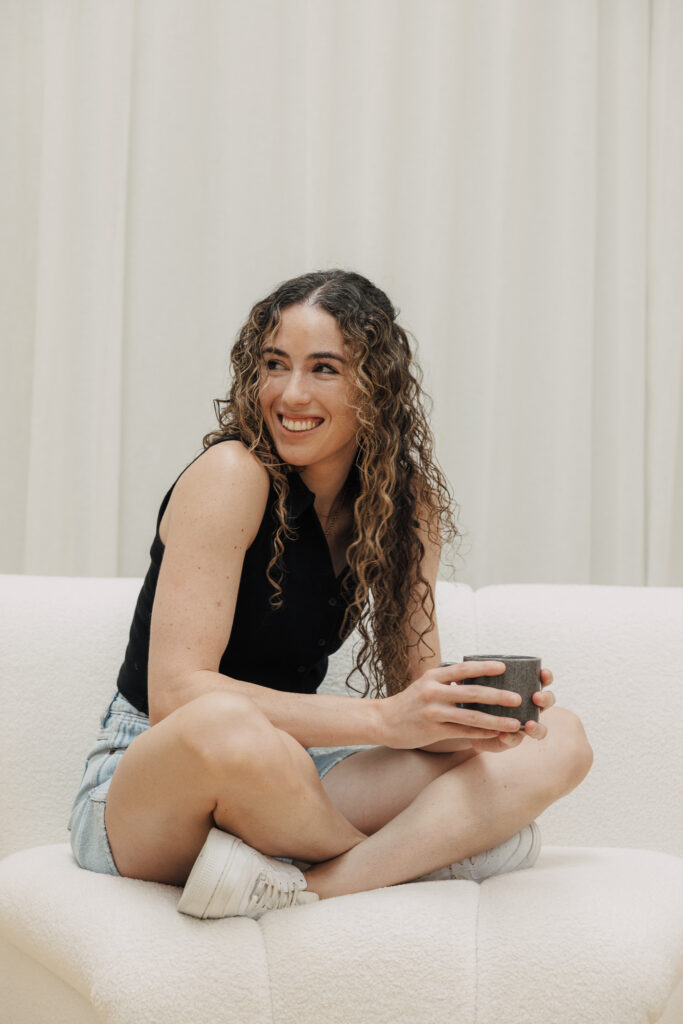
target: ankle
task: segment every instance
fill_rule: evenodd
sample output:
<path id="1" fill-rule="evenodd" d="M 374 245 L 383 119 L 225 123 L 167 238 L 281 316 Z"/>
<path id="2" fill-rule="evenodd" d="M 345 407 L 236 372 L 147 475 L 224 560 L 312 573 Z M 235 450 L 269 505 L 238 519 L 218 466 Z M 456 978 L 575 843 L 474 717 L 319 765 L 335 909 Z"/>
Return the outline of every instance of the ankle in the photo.
<path id="1" fill-rule="evenodd" d="M 314 893 L 318 896 L 320 901 L 329 898 L 342 894 L 334 888 L 329 872 L 324 870 L 331 862 L 324 862 L 324 865 L 314 865 L 307 870 L 303 871 L 304 878 L 306 879 L 306 891 Z"/>
<path id="2" fill-rule="evenodd" d="M 317 894 L 321 900 L 361 891 L 366 887 L 363 880 L 361 867 L 356 852 L 365 840 L 361 840 L 349 849 L 326 861 L 314 864 L 307 870 L 303 872 L 309 890 Z"/>

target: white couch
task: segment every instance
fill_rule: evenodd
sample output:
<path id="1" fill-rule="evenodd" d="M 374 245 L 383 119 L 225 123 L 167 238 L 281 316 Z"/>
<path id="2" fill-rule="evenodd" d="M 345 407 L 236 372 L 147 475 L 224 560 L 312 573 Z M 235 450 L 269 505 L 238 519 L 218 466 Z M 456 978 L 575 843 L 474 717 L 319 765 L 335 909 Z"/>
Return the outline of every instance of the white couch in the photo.
<path id="1" fill-rule="evenodd" d="M 642 1024 L 683 1022 L 683 822 L 681 792 L 683 705 L 683 589 L 532 585 L 493 586 L 474 592 L 465 585 L 439 583 L 437 598 L 444 659 L 459 660 L 465 653 L 538 655 L 555 672 L 557 701 L 581 715 L 596 754 L 593 769 L 583 785 L 541 817 L 545 847 L 535 868 L 477 884 L 464 881 L 413 883 L 352 895 L 249 919 L 198 921 L 176 913 L 178 888 L 83 872 L 76 866 L 67 843 L 66 820 L 98 718 L 113 689 L 140 580 L 0 577 L 0 824 L 0 1018 L 4 1024 L 171 1024 L 177 1022 L 312 1024 Z M 325 688 L 340 686 L 349 657 L 348 648 L 334 658 Z"/>

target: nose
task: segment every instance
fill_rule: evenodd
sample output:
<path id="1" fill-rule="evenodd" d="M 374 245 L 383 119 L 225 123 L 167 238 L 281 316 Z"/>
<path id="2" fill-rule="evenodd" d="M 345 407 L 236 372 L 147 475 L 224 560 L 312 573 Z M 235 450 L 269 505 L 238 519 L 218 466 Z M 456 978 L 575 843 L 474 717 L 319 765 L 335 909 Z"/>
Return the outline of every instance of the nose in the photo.
<path id="1" fill-rule="evenodd" d="M 288 374 L 286 384 L 283 393 L 283 397 L 287 405 L 307 405 L 310 400 L 310 389 L 305 371 L 301 370 L 293 370 Z"/>

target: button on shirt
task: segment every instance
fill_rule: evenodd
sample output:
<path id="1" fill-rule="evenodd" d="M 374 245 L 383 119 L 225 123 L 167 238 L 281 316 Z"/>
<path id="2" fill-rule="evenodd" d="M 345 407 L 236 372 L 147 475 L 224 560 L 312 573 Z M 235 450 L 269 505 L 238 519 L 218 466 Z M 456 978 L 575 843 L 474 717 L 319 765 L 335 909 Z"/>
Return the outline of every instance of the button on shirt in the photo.
<path id="1" fill-rule="evenodd" d="M 315 495 L 306 487 L 298 472 L 288 474 L 289 494 L 286 504 L 288 523 L 297 531 L 295 540 L 284 539 L 282 590 L 282 606 L 274 611 L 269 602 L 273 589 L 265 574 L 272 556 L 276 521 L 273 514 L 276 500 L 275 490 L 271 483 L 265 511 L 256 537 L 246 552 L 229 641 L 219 663 L 219 671 L 228 676 L 280 690 L 304 693 L 314 693 L 326 674 L 329 656 L 342 645 L 340 631 L 345 611 L 353 596 L 355 581 L 348 565 L 335 577 L 327 541 L 314 508 Z M 119 674 L 118 688 L 131 703 L 144 712 L 148 712 L 147 669 L 151 613 L 164 547 L 157 529 L 174 487 L 164 497 L 159 513 L 156 534 L 150 551 L 151 563 L 140 593 L 135 611 L 126 655 Z M 352 467 L 349 483 L 353 491 L 358 484 L 356 467 Z"/>

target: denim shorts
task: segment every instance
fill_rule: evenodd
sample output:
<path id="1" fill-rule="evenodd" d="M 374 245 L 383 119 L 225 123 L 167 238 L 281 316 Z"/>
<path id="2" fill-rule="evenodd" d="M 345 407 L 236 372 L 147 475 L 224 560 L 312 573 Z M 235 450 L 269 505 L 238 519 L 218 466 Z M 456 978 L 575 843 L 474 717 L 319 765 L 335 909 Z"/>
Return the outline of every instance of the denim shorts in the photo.
<path id="1" fill-rule="evenodd" d="M 111 778 L 124 752 L 137 737 L 150 728 L 149 717 L 137 709 L 118 691 L 100 717 L 100 728 L 96 742 L 88 754 L 80 786 L 75 798 L 68 824 L 72 850 L 77 863 L 85 869 L 100 873 L 118 875 L 106 833 L 105 822 L 105 806 Z M 367 747 L 307 748 L 321 778 L 341 760 Z M 288 862 L 290 858 L 277 858 Z"/>

